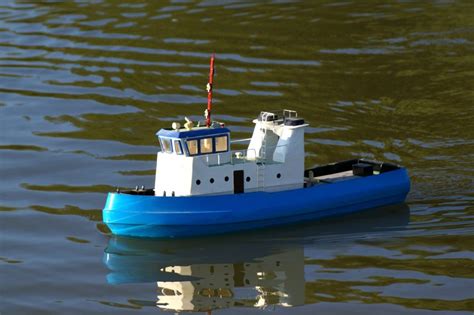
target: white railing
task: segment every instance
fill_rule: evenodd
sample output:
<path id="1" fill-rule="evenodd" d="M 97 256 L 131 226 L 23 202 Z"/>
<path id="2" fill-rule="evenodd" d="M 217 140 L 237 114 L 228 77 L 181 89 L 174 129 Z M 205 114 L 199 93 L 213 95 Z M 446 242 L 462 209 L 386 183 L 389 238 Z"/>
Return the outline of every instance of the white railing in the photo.
<path id="1" fill-rule="evenodd" d="M 261 116 L 261 121 L 278 123 L 280 121 L 285 119 L 286 118 L 295 118 L 298 116 L 296 111 L 292 110 L 282 109 L 284 110 L 268 111 L 262 111 L 259 116 L 260 118 Z M 275 115 L 277 119 L 272 120 L 268 120 L 269 117 L 275 117 Z"/>
<path id="2" fill-rule="evenodd" d="M 235 150 L 231 151 L 231 164 L 237 164 L 251 162 L 256 161 L 256 153 L 255 149 L 244 149 L 242 150 Z"/>
<path id="3" fill-rule="evenodd" d="M 244 144 L 250 142 L 252 138 L 248 138 L 244 139 L 240 139 L 232 140 L 229 142 L 232 144 Z"/>
<path id="4" fill-rule="evenodd" d="M 218 166 L 228 164 L 239 164 L 257 161 L 255 151 L 254 149 L 243 149 L 241 150 L 233 150 L 229 152 L 218 153 L 205 155 L 203 157 L 204 162 L 209 166 Z"/>
<path id="5" fill-rule="evenodd" d="M 217 153 L 204 155 L 204 160 L 208 167 L 209 166 L 219 166 L 225 164 L 229 164 L 230 162 L 228 156 L 229 156 L 229 152 L 224 152 L 222 153 Z"/>
<path id="6" fill-rule="evenodd" d="M 218 153 L 203 155 L 203 159 L 207 166 L 218 166 L 227 164 L 231 164 L 254 163 L 262 163 L 266 164 L 275 163 L 281 163 L 285 161 L 281 161 L 275 162 L 273 158 L 274 153 L 277 149 L 287 147 L 289 144 L 285 144 L 281 145 L 269 146 L 266 149 L 262 148 L 259 150 L 270 150 L 270 156 L 264 158 L 257 156 L 257 153 L 255 149 L 251 149 L 233 150 L 229 152 Z"/>

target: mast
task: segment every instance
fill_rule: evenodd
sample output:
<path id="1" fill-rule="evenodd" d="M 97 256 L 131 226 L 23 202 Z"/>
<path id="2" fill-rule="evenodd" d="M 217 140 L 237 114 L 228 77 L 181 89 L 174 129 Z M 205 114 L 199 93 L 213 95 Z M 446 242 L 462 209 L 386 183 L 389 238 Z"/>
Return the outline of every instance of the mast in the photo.
<path id="1" fill-rule="evenodd" d="M 214 63 L 215 55 L 214 53 L 211 55 L 210 64 L 209 81 L 207 85 L 206 89 L 208 93 L 208 97 L 207 110 L 205 111 L 206 125 L 208 127 L 210 127 L 211 123 L 211 119 L 212 99 L 212 88 L 214 72 Z"/>

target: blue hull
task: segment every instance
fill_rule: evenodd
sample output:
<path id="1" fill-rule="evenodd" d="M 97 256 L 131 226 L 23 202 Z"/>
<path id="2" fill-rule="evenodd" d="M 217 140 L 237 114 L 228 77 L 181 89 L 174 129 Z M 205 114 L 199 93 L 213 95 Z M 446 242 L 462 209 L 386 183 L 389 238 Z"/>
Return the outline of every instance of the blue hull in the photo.
<path id="1" fill-rule="evenodd" d="M 103 212 L 103 220 L 115 235 L 158 238 L 169 237 L 184 237 L 225 233 L 288 224 L 357 212 L 366 209 L 401 203 L 405 200 L 410 188 L 410 182 L 406 169 L 401 168 L 378 175 L 354 178 L 328 184 L 318 184 L 311 187 L 278 192 L 257 192 L 238 194 L 207 196 L 173 197 L 164 197 L 115 193 L 109 193 Z"/>

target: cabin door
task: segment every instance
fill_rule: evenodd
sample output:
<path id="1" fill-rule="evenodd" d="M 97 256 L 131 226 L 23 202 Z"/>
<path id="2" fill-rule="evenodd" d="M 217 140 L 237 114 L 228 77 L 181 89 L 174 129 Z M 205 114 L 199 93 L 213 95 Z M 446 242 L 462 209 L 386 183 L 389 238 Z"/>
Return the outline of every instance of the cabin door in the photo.
<path id="1" fill-rule="evenodd" d="M 244 193 L 244 172 L 243 170 L 233 171 L 233 178 L 234 190 L 234 194 Z"/>

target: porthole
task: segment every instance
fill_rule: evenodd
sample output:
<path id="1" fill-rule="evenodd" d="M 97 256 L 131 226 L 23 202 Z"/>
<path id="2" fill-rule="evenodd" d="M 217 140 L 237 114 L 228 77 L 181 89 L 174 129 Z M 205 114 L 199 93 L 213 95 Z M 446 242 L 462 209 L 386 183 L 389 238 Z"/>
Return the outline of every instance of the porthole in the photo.
<path id="1" fill-rule="evenodd" d="M 277 178 L 281 178 L 281 174 L 279 172 L 276 176 Z"/>
<path id="2" fill-rule="evenodd" d="M 229 181 L 229 177 L 227 176 L 224 178 L 227 183 Z"/>
<path id="3" fill-rule="evenodd" d="M 210 181 L 211 184 L 214 183 L 214 178 L 211 178 Z"/>
<path id="4" fill-rule="evenodd" d="M 198 178 L 198 180 L 196 180 L 196 184 L 199 185 L 201 184 L 201 182 Z"/>
<path id="5" fill-rule="evenodd" d="M 250 182 L 251 178 L 250 177 L 246 177 L 246 181 L 249 182 Z"/>

